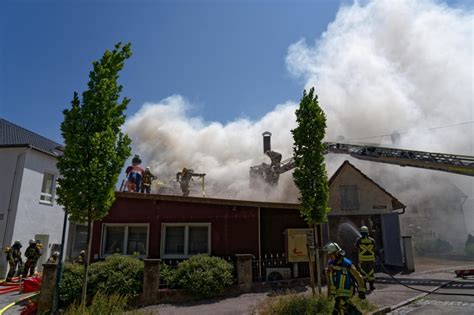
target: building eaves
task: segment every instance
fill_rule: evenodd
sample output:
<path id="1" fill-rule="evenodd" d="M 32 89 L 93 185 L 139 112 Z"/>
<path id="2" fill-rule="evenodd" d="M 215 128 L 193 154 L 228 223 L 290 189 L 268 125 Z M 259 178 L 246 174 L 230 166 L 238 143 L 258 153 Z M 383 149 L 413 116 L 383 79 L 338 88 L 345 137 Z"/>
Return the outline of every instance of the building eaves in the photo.
<path id="1" fill-rule="evenodd" d="M 0 118 L 0 147 L 6 148 L 13 147 L 30 147 L 39 151 L 55 157 L 62 155 L 63 146 L 62 145 L 51 140 L 26 129 L 8 121 L 4 119 Z"/>
<path id="2" fill-rule="evenodd" d="M 192 203 L 198 203 L 213 204 L 231 206 L 239 206 L 258 207 L 262 208 L 285 209 L 293 209 L 297 210 L 299 207 L 299 205 L 294 203 L 280 203 L 270 202 L 250 201 L 242 200 L 224 199 L 201 197 L 189 197 L 169 195 L 151 194 L 145 194 L 129 192 L 116 192 L 115 195 L 119 198 L 126 198 L 148 200 L 153 200 L 170 201 Z"/>

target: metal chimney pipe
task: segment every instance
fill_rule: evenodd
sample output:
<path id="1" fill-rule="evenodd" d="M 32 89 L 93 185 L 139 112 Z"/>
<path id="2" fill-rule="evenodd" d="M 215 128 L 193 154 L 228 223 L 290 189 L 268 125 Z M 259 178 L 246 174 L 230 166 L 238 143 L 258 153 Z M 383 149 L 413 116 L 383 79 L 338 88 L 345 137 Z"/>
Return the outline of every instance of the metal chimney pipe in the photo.
<path id="1" fill-rule="evenodd" d="M 271 133 L 267 131 L 266 131 L 262 133 L 263 139 L 263 151 L 264 155 L 267 151 L 271 151 Z"/>

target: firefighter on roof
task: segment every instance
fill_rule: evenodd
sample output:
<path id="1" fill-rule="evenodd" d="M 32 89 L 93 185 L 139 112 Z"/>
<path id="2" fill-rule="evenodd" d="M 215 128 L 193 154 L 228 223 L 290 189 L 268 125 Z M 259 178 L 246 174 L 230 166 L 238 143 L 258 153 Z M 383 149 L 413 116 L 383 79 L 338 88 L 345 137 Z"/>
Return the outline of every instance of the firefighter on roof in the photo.
<path id="1" fill-rule="evenodd" d="M 369 230 L 367 226 L 362 226 L 360 229 L 361 237 L 358 238 L 355 244 L 355 247 L 358 253 L 358 265 L 359 269 L 364 277 L 366 283 L 368 282 L 370 286 L 370 291 L 376 290 L 374 284 L 375 278 L 375 259 L 376 243 L 374 239 L 369 236 Z"/>
<path id="2" fill-rule="evenodd" d="M 151 191 L 151 187 L 152 181 L 156 179 L 156 175 L 155 177 L 151 172 L 150 167 L 146 167 L 146 168 L 143 174 L 141 189 L 141 193 L 148 193 L 148 195 Z"/>
<path id="3" fill-rule="evenodd" d="M 323 247 L 323 250 L 327 252 L 329 258 L 328 267 L 325 272 L 328 285 L 328 296 L 335 298 L 335 303 L 332 315 L 357 314 L 362 314 L 352 302 L 351 300 L 355 287 L 357 287 L 358 293 L 360 299 L 365 299 L 365 291 L 364 280 L 352 262 L 352 261 L 344 257 L 345 253 L 336 242 L 331 242 Z"/>
<path id="4" fill-rule="evenodd" d="M 6 280 L 8 282 L 10 282 L 14 276 L 17 271 L 17 266 L 19 267 L 22 263 L 21 252 L 20 250 L 22 246 L 21 242 L 18 240 L 14 242 L 14 244 L 10 247 L 6 247 L 5 250 L 6 255 L 8 263 L 9 263 L 9 269 L 10 267 Z"/>
<path id="5" fill-rule="evenodd" d="M 205 173 L 202 174 L 198 173 L 194 173 L 193 169 L 182 168 L 184 169 L 182 171 L 177 173 L 176 176 L 176 181 L 180 183 L 180 186 L 183 193 L 183 196 L 188 196 L 190 192 L 189 187 L 189 183 L 191 179 L 192 181 L 192 177 L 199 177 L 203 179 L 204 180 Z M 203 189 L 204 191 L 204 186 Z"/>

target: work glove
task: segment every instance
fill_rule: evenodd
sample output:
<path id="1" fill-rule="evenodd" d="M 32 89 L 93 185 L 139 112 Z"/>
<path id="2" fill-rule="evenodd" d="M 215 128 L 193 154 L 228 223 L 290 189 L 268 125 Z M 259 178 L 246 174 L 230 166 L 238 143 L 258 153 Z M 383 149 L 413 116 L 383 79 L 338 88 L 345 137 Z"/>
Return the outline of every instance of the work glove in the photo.
<path id="1" fill-rule="evenodd" d="M 366 295 L 365 292 L 359 292 L 358 295 L 361 300 L 362 300 L 366 299 Z"/>

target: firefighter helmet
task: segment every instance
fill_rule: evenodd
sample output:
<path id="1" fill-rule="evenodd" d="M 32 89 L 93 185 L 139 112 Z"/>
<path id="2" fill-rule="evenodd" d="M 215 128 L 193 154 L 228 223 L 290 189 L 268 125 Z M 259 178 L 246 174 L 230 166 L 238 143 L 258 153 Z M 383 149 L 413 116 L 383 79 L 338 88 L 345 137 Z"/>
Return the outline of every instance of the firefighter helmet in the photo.
<path id="1" fill-rule="evenodd" d="M 36 240 L 32 239 L 30 239 L 29 242 L 30 245 L 35 244 L 36 244 Z"/>
<path id="2" fill-rule="evenodd" d="M 22 247 L 21 241 L 20 240 L 16 240 L 13 245 L 14 246 L 18 247 Z"/>
<path id="3" fill-rule="evenodd" d="M 361 226 L 360 228 L 360 232 L 363 233 L 368 233 L 369 231 L 368 227 L 364 225 L 365 226 Z"/>
<path id="4" fill-rule="evenodd" d="M 59 251 L 55 251 L 52 253 L 52 257 L 59 257 L 59 253 L 60 255 Z"/>
<path id="5" fill-rule="evenodd" d="M 338 244 L 334 242 L 329 242 L 323 247 L 323 251 L 325 251 L 329 254 L 339 254 L 344 255 L 344 252 Z"/>

